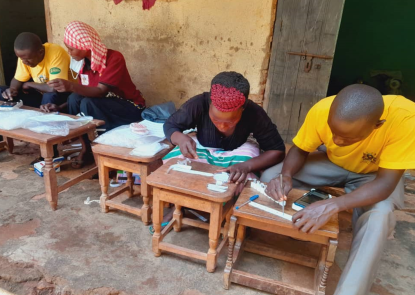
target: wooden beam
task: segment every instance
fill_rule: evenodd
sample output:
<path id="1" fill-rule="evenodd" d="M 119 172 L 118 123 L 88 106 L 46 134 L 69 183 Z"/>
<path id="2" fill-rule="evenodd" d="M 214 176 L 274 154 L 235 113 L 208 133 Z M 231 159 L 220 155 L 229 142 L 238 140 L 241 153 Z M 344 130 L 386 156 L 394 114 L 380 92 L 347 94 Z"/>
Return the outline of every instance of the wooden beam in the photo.
<path id="1" fill-rule="evenodd" d="M 50 13 L 51 13 L 49 4 L 50 0 L 44 0 L 45 17 L 47 34 L 47 38 L 49 43 L 53 43 L 53 40 L 52 27 Z"/>
<path id="2" fill-rule="evenodd" d="M 231 275 L 231 282 L 246 286 L 263 291 L 273 294 L 279 294 L 302 295 L 315 294 L 314 291 L 309 289 L 291 285 L 278 281 L 244 272 L 239 270 L 233 269 Z"/>
<path id="3" fill-rule="evenodd" d="M 317 264 L 317 259 L 311 257 L 298 254 L 291 253 L 275 249 L 268 245 L 248 240 L 247 240 L 244 246 L 244 250 L 248 252 L 257 254 L 273 258 L 284 261 L 301 265 L 312 268 L 316 268 Z"/>

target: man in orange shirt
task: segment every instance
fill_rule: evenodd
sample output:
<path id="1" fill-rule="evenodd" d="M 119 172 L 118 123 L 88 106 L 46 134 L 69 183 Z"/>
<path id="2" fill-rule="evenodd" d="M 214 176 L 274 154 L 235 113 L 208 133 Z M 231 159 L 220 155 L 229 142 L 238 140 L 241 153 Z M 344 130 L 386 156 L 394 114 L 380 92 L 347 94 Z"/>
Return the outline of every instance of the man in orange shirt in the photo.
<path id="1" fill-rule="evenodd" d="M 353 209 L 353 224 L 354 236 L 348 261 L 344 269 L 335 293 L 345 295 L 368 294 L 374 278 L 388 235 L 392 233 L 396 222 L 393 212 L 395 208 L 403 208 L 404 189 L 402 177 L 405 170 L 415 168 L 415 103 L 401 96 L 393 95 L 382 96 L 376 89 L 365 85 L 352 85 L 345 88 L 336 96 L 326 98 L 317 103 L 309 112 L 304 123 L 293 141 L 295 145 L 290 150 L 283 164 L 279 164 L 265 171 L 261 178 L 262 181 L 269 182 L 266 193 L 278 200 L 286 199 L 288 192 L 294 187 L 307 189 L 320 186 L 333 186 L 344 187 L 347 194 L 337 198 L 316 202 L 295 214 L 292 219 L 295 227 L 306 233 L 312 233 L 328 222 L 332 215 L 344 210 Z M 280 188 L 279 173 L 283 176 L 283 192 Z"/>

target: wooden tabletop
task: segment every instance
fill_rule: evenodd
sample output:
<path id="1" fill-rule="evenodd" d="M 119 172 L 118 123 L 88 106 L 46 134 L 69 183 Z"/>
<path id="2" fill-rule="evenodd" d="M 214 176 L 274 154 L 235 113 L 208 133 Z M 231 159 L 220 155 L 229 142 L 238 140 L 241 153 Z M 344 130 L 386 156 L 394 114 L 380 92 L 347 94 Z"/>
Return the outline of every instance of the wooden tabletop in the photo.
<path id="1" fill-rule="evenodd" d="M 42 144 L 46 143 L 55 144 L 59 143 L 66 139 L 69 139 L 77 137 L 87 133 L 90 129 L 94 129 L 98 126 L 104 125 L 106 123 L 101 120 L 95 120 L 94 120 L 82 126 L 75 129 L 70 129 L 68 136 L 59 136 L 47 134 L 33 132 L 29 130 L 25 129 L 6 130 L 0 129 L 0 135 L 25 141 L 37 144 Z M 31 110 L 41 112 L 41 109 L 24 106 L 20 109 Z M 67 116 L 76 119 L 80 118 L 79 117 L 67 114 L 60 113 L 60 115 Z"/>
<path id="2" fill-rule="evenodd" d="M 155 155 L 151 157 L 143 157 L 133 156 L 129 154 L 133 149 L 131 148 L 117 147 L 101 144 L 92 144 L 92 150 L 95 155 L 96 154 L 110 157 L 120 159 L 127 160 L 135 162 L 140 162 L 147 163 L 152 162 L 163 157 L 171 151 L 173 147 L 168 140 L 164 140 L 162 143 L 169 145 L 169 148 L 164 149 Z"/>
<path id="3" fill-rule="evenodd" d="M 223 184 L 229 187 L 226 192 L 222 193 L 211 191 L 207 189 L 208 183 L 215 184 L 215 180 L 211 177 L 186 173 L 172 170 L 167 175 L 166 173 L 169 167 L 174 164 L 177 164 L 177 159 L 172 159 L 150 175 L 147 179 L 147 183 L 154 187 L 166 189 L 194 196 L 199 198 L 217 202 L 227 202 L 233 197 L 236 186 L 235 184 Z M 192 161 L 191 165 L 193 170 L 201 171 L 211 173 L 217 173 L 220 167 Z"/>
<path id="4" fill-rule="evenodd" d="M 291 221 L 282 218 L 251 206 L 247 204 L 237 210 L 235 208 L 233 215 L 237 217 L 241 217 L 264 222 L 278 226 L 288 228 L 295 228 Z M 255 200 L 255 202 L 282 212 L 282 207 L 262 194 L 248 186 L 249 182 L 242 192 L 237 201 L 234 208 L 249 200 L 250 197 L 254 195 L 259 195 L 259 198 Z M 338 216 L 336 213 L 327 224 L 313 234 L 325 236 L 332 238 L 337 238 L 339 231 Z M 298 211 L 292 210 L 292 203 L 301 197 L 306 191 L 297 189 L 293 189 L 289 194 L 286 206 L 285 207 L 285 213 L 293 215 Z"/>

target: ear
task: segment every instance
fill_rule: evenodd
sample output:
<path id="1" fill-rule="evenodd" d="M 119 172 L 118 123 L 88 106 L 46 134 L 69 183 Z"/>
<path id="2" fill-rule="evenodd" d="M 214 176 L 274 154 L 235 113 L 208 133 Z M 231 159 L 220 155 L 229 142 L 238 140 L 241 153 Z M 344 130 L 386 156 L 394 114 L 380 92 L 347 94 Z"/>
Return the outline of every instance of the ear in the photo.
<path id="1" fill-rule="evenodd" d="M 386 121 L 387 120 L 382 120 L 378 121 L 379 122 L 375 125 L 375 129 L 377 129 L 381 127 Z"/>

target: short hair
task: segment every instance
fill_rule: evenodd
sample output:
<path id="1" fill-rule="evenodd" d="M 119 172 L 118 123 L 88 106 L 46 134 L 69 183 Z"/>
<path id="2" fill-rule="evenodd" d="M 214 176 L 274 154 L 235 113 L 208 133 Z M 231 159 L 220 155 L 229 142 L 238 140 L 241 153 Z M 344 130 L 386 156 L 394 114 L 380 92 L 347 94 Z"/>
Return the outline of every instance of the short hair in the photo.
<path id="1" fill-rule="evenodd" d="M 36 51 L 41 49 L 43 45 L 41 39 L 36 34 L 28 32 L 22 32 L 24 33 L 19 34 L 15 40 L 14 45 L 14 49 L 19 50 L 25 50 Z"/>
<path id="2" fill-rule="evenodd" d="M 217 84 L 219 84 L 225 87 L 230 88 L 234 88 L 239 91 L 244 95 L 247 100 L 250 92 L 250 85 L 247 79 L 241 74 L 236 72 L 231 71 L 229 72 L 222 72 L 218 74 L 212 79 L 211 86 Z"/>
<path id="3" fill-rule="evenodd" d="M 376 123 L 380 118 L 384 110 L 384 104 L 382 94 L 376 89 L 367 85 L 357 84 L 353 84 L 342 89 L 335 98 L 332 105 L 331 110 L 336 119 L 347 121 L 354 121 L 364 119 L 369 122 Z"/>

